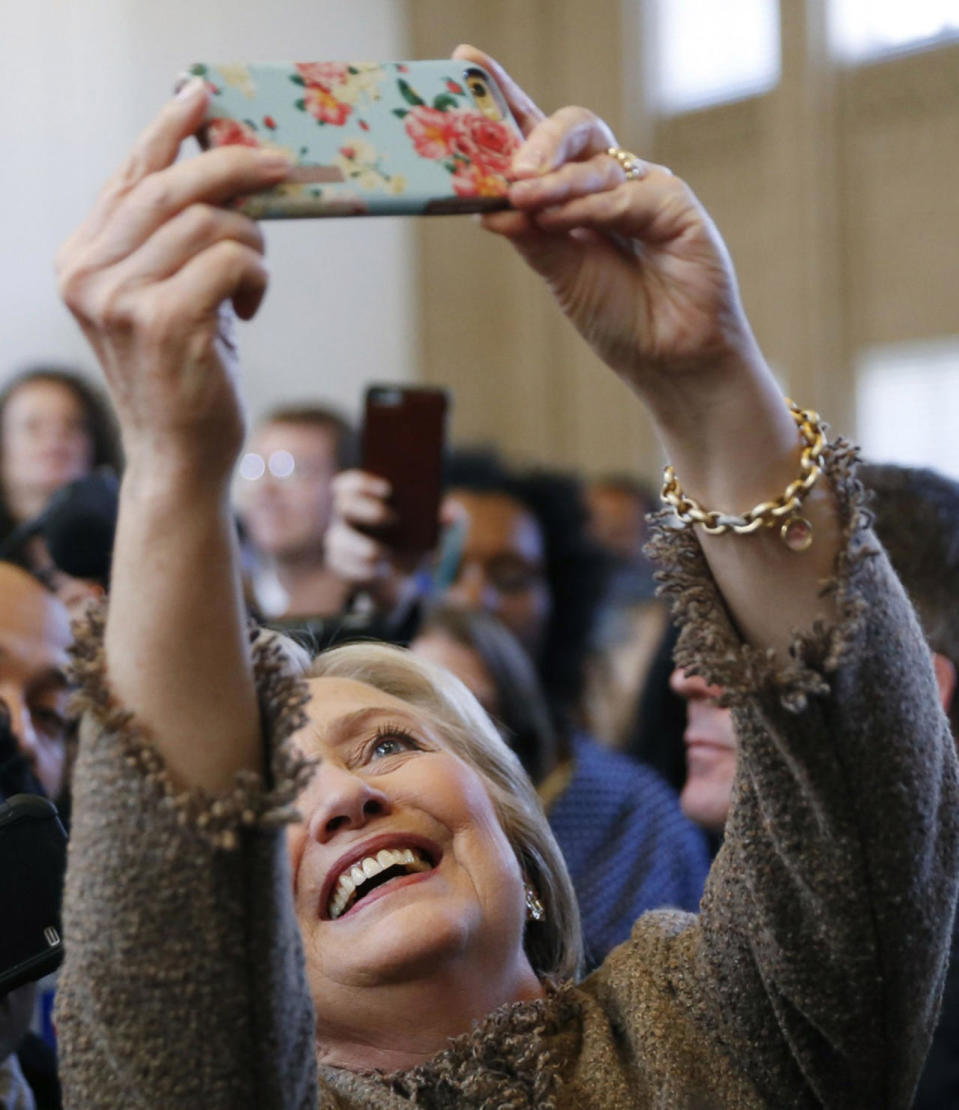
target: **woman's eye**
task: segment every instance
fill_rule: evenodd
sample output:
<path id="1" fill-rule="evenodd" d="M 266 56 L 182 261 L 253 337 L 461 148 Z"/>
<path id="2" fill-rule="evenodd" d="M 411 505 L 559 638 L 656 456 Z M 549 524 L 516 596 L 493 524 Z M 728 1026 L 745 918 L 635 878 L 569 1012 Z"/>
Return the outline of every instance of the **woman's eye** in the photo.
<path id="1" fill-rule="evenodd" d="M 381 734 L 376 737 L 370 750 L 371 758 L 381 758 L 411 751 L 418 750 L 420 746 L 413 736 L 401 731 L 392 731 Z"/>

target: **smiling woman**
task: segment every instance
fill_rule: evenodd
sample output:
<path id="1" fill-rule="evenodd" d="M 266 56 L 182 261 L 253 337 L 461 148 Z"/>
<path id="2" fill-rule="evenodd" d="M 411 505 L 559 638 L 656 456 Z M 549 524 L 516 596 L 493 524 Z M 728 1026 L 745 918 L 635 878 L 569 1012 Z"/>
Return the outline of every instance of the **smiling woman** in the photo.
<path id="1" fill-rule="evenodd" d="M 60 256 L 60 285 L 108 375 L 128 446 L 108 619 L 92 614 L 76 653 L 83 721 L 64 917 L 67 951 L 57 1009 L 66 1104 L 104 1108 L 440 1108 L 907 1107 L 933 1026 L 959 872 L 959 799 L 954 746 L 938 705 L 927 651 L 904 594 L 868 531 L 850 451 L 818 443 L 814 480 L 795 478 L 808 453 L 744 317 L 728 257 L 712 222 L 682 181 L 620 149 L 605 123 L 583 108 L 564 108 L 547 119 L 491 57 L 461 47 L 456 57 L 485 66 L 503 90 L 527 138 L 511 163 L 510 209 L 483 217 L 487 229 L 513 242 L 596 352 L 646 403 L 691 504 L 710 528 L 663 522 L 656 543 L 682 631 L 676 662 L 724 688 L 736 715 L 740 759 L 735 806 L 698 915 L 653 910 L 583 982 L 574 981 L 579 942 L 569 881 L 530 784 L 476 701 L 457 680 L 397 650 L 363 643 L 309 661 L 281 639 L 246 633 L 228 491 L 243 432 L 227 300 L 243 319 L 254 315 L 267 285 L 259 229 L 222 202 L 282 181 L 291 169 L 286 156 L 234 146 L 176 162 L 179 145 L 203 120 L 208 92 L 189 86 L 155 121 Z M 800 553 L 782 544 L 772 511 L 801 515 L 813 544 Z M 742 518 L 696 507 L 754 508 L 754 523 L 730 531 Z"/>
<path id="2" fill-rule="evenodd" d="M 322 654 L 309 666 L 310 722 L 301 745 L 308 756 L 322 756 L 321 769 L 306 796 L 322 797 L 327 805 L 337 794 L 326 786 L 337 762 L 354 768 L 354 793 L 347 793 L 340 804 L 347 810 L 324 818 L 342 825 L 357 822 L 357 809 L 393 807 L 392 795 L 375 793 L 379 784 L 401 790 L 424 821 L 423 808 L 438 797 L 462 807 L 448 815 L 455 828 L 475 814 L 471 826 L 491 829 L 485 874 L 494 878 L 500 894 L 509 897 L 509 883 L 518 873 L 522 880 L 513 898 L 524 905 L 528 890 L 542 907 L 541 920 L 530 920 L 520 932 L 530 966 L 537 975 L 558 981 L 575 977 L 582 956 L 578 909 L 566 868 L 531 783 L 519 761 L 466 687 L 454 675 L 409 653 L 384 645 L 352 645 Z M 295 850 L 321 834 L 317 824 L 327 809 L 319 809 L 291 839 Z M 431 845 L 421 844 L 435 871 L 442 858 Z M 506 849 L 505 864 L 494 862 Z M 347 715 L 334 718 L 339 708 Z"/>

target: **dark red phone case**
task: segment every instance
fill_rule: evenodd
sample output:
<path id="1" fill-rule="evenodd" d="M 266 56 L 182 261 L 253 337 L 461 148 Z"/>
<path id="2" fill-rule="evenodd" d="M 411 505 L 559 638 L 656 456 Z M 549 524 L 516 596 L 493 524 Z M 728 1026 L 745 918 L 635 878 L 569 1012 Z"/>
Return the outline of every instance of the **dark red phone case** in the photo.
<path id="1" fill-rule="evenodd" d="M 395 523 L 375 531 L 375 535 L 399 553 L 426 553 L 437 545 L 439 533 L 439 514 L 448 394 L 440 388 L 377 385 L 367 389 L 363 438 L 363 468 L 368 472 L 387 479 L 392 485 L 391 507 L 397 515 Z"/>

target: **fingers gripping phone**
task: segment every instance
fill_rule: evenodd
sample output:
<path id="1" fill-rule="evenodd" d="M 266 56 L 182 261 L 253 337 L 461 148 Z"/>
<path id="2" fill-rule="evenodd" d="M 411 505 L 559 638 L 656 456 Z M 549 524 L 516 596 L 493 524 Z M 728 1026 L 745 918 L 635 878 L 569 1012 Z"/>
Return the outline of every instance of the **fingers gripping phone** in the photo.
<path id="1" fill-rule="evenodd" d="M 396 518 L 389 525 L 376 529 L 374 534 L 398 554 L 421 555 L 436 548 L 439 536 L 439 515 L 448 395 L 443 389 L 386 385 L 375 385 L 367 389 L 362 440 L 363 470 L 389 480 L 392 489 L 390 504 Z"/>
<path id="2" fill-rule="evenodd" d="M 451 59 L 442 61 L 195 64 L 190 72 L 205 79 L 211 93 L 207 118 L 197 138 L 205 148 L 231 144 L 280 148 L 295 162 L 286 183 L 242 199 L 237 206 L 250 217 L 262 219 L 344 215 L 465 213 L 507 207 L 508 171 L 512 155 L 522 142 L 522 134 L 498 86 L 481 66 Z"/>

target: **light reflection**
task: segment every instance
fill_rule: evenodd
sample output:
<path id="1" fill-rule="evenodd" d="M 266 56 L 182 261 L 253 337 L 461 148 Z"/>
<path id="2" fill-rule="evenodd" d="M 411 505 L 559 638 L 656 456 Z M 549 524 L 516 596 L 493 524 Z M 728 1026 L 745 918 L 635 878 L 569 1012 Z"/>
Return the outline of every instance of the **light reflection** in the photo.
<path id="1" fill-rule="evenodd" d="M 948 38 L 959 36 L 959 4 L 954 0 L 909 0 L 908 4 L 900 0 L 831 0 L 828 6 L 830 22 L 830 36 L 834 53 L 846 60 L 859 60 L 918 45 L 933 45 Z"/>
<path id="2" fill-rule="evenodd" d="M 260 454 L 253 452 L 248 452 L 243 455 L 238 471 L 239 477 L 246 480 L 253 481 L 260 479 L 264 474 L 266 470 L 266 465 L 264 460 Z"/>
<path id="3" fill-rule="evenodd" d="M 287 450 L 282 449 L 274 451 L 270 454 L 268 462 L 268 467 L 271 474 L 275 477 L 282 480 L 291 477 L 295 469 L 295 463 L 294 456 Z"/>
<path id="4" fill-rule="evenodd" d="M 242 479 L 249 481 L 256 481 L 264 477 L 267 471 L 275 478 L 279 480 L 285 480 L 293 477 L 297 469 L 295 459 L 290 451 L 283 449 L 279 449 L 271 453 L 266 460 L 261 454 L 254 452 L 248 452 L 243 455 L 238 470 L 238 476 Z"/>
<path id="5" fill-rule="evenodd" d="M 780 71 L 780 37 L 779 6 L 776 0 L 655 0 L 650 7 L 650 18 L 647 30 L 648 62 L 653 78 L 651 97 L 657 108 L 666 115 L 767 92 L 778 83 Z"/>

